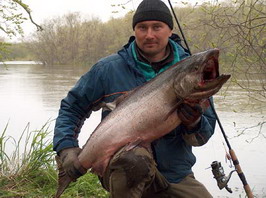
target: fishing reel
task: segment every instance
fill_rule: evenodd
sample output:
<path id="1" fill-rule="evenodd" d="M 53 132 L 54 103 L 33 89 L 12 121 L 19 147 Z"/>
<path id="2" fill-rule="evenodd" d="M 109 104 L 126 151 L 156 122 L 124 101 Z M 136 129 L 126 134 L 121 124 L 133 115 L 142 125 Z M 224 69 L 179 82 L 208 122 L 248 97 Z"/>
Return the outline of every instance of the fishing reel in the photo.
<path id="1" fill-rule="evenodd" d="M 225 175 L 224 170 L 221 164 L 221 162 L 215 161 L 213 161 L 211 165 L 213 175 L 217 182 L 217 184 L 220 190 L 222 190 L 224 187 L 229 193 L 233 193 L 232 192 L 231 188 L 227 187 L 229 186 L 227 185 L 230 179 L 233 172 L 237 170 L 235 170 L 231 171 L 228 176 Z"/>

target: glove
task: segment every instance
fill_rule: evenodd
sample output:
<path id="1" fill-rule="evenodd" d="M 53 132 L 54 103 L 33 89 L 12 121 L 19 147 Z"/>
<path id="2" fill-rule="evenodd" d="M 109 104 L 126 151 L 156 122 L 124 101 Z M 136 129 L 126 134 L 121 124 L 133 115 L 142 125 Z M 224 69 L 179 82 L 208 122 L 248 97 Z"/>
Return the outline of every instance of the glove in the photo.
<path id="1" fill-rule="evenodd" d="M 197 104 L 194 106 L 192 106 L 186 103 L 183 103 L 177 108 L 177 112 L 178 116 L 182 122 L 188 129 L 192 129 L 193 128 L 199 123 L 201 116 L 203 112 L 201 106 Z"/>
<path id="2" fill-rule="evenodd" d="M 72 148 L 62 149 L 64 150 L 60 151 L 59 156 L 62 163 L 62 166 L 65 172 L 74 180 L 86 173 L 86 169 L 82 167 L 82 166 L 79 161 L 78 156 L 81 151 L 82 150 L 78 147 L 74 147 Z"/>

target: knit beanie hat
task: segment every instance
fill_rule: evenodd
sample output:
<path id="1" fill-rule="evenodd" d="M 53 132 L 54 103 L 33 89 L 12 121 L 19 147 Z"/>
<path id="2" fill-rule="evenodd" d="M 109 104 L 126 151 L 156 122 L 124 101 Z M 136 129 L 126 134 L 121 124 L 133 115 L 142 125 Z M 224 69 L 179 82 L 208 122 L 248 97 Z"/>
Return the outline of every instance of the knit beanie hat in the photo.
<path id="1" fill-rule="evenodd" d="M 170 28 L 171 29 L 173 29 L 173 21 L 172 16 L 169 9 L 168 8 L 165 3 L 160 0 L 143 0 L 139 5 L 133 17 L 133 21 L 132 25 L 134 30 L 136 24 L 143 21 L 148 21 L 152 20 L 159 21 L 166 23 Z"/>

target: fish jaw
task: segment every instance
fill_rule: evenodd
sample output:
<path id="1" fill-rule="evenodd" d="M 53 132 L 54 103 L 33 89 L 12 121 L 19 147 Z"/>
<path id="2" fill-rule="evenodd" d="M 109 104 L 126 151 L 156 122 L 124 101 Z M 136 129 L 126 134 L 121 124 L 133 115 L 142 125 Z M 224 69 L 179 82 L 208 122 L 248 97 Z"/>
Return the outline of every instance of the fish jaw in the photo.
<path id="1" fill-rule="evenodd" d="M 219 68 L 219 49 L 211 49 L 211 50 L 193 55 L 190 59 L 188 59 L 187 63 L 184 61 L 185 69 L 180 73 L 182 74 L 178 74 L 174 86 L 176 91 L 177 97 L 184 100 L 198 102 L 201 100 L 206 99 L 217 93 L 230 77 L 232 75 L 224 74 L 220 75 Z"/>
<path id="2" fill-rule="evenodd" d="M 232 75 L 226 74 L 219 74 L 219 60 L 218 62 L 219 56 L 219 49 L 213 49 L 208 53 L 207 54 L 205 60 L 199 70 L 200 81 L 199 82 L 194 88 L 194 93 L 193 93 L 189 96 L 194 99 L 205 99 L 210 97 L 218 92 L 221 88 L 228 80 L 231 76 Z"/>
<path id="3" fill-rule="evenodd" d="M 219 75 L 219 65 L 218 61 L 219 55 L 219 50 L 214 49 L 212 53 L 210 53 L 210 55 L 206 57 L 206 60 L 203 65 L 200 69 L 200 80 L 198 84 L 194 87 L 194 92 L 189 97 L 195 100 L 204 99 L 208 98 L 217 93 L 221 88 L 228 80 L 231 76 L 232 75 L 227 74 L 223 74 Z"/>
<path id="4" fill-rule="evenodd" d="M 189 95 L 189 98 L 193 100 L 199 100 L 208 98 L 217 93 L 221 88 L 227 81 L 231 76 L 232 75 L 226 75 L 224 74 L 220 76 L 213 80 L 195 87 L 195 92 Z"/>

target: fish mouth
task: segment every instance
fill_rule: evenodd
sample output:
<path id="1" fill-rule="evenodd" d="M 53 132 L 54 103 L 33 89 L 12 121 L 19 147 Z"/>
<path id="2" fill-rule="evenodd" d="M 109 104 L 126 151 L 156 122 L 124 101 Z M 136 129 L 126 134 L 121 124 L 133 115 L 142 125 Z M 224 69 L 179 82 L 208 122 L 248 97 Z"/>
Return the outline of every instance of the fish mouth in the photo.
<path id="1" fill-rule="evenodd" d="M 232 76 L 228 74 L 221 74 L 220 76 L 219 69 L 219 60 L 218 62 L 219 55 L 219 51 L 218 49 L 214 49 L 207 55 L 206 60 L 203 64 L 203 66 L 201 69 L 200 73 L 201 79 L 197 86 L 195 88 L 195 92 L 192 97 L 195 99 L 198 99 L 207 98 L 213 95 L 219 91 L 223 85 Z"/>
<path id="2" fill-rule="evenodd" d="M 210 89 L 214 88 L 218 86 L 222 86 L 230 77 L 232 75 L 224 74 L 220 75 L 219 70 L 219 60 L 218 62 L 219 54 L 219 49 L 213 49 L 207 56 L 206 60 L 203 64 L 203 66 L 201 70 L 201 80 L 199 84 L 199 88 L 202 90 L 206 89 Z"/>
<path id="3" fill-rule="evenodd" d="M 203 64 L 203 66 L 201 70 L 201 84 L 204 85 L 204 84 L 214 80 L 220 76 L 219 71 L 219 64 L 218 60 L 219 56 L 219 49 L 212 49 L 214 50 L 210 50 L 210 51 L 207 55 L 206 60 Z"/>
<path id="4" fill-rule="evenodd" d="M 202 83 L 207 83 L 205 82 L 211 81 L 217 78 L 218 76 L 219 78 L 219 69 L 218 58 L 213 56 L 209 59 L 208 60 L 205 64 L 204 69 L 203 67 L 202 78 Z"/>

